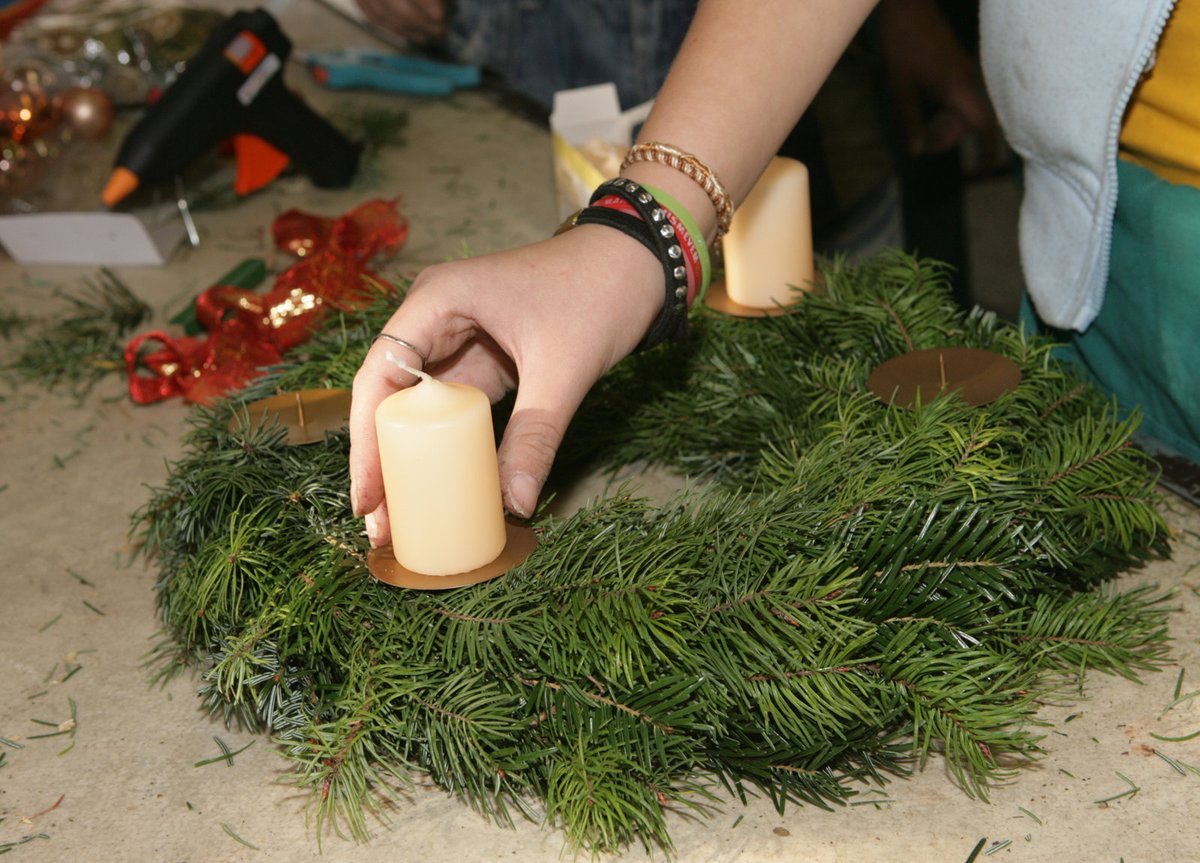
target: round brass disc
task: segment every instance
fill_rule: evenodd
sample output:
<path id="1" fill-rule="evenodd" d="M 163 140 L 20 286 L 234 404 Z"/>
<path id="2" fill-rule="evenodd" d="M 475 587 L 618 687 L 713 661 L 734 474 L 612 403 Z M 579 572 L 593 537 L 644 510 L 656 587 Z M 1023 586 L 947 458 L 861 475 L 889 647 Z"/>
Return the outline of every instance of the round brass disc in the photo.
<path id="1" fill-rule="evenodd" d="M 1013 360 L 995 352 L 977 348 L 945 347 L 909 352 L 886 360 L 873 370 L 867 381 L 868 388 L 883 402 L 909 408 L 919 401 L 926 404 L 944 395 L 956 392 L 968 405 L 977 406 L 989 403 L 1017 386 L 1022 378 L 1020 368 Z"/>
<path id="2" fill-rule="evenodd" d="M 347 424 L 350 415 L 351 395 L 350 390 L 318 388 L 286 392 L 247 404 L 230 419 L 229 428 L 231 432 L 242 426 L 248 414 L 252 429 L 276 421 L 287 430 L 286 442 L 290 445 L 301 445 L 323 441 L 326 432 L 339 430 Z"/>
<path id="3" fill-rule="evenodd" d="M 704 304 L 710 308 L 732 316 L 748 318 L 783 315 L 793 311 L 799 300 L 799 294 L 796 300 L 787 305 L 778 305 L 770 307 L 758 307 L 744 305 L 732 299 L 729 295 L 723 280 L 714 279 L 710 284 L 704 298 Z"/>
<path id="4" fill-rule="evenodd" d="M 506 544 L 499 556 L 492 562 L 469 572 L 440 576 L 428 575 L 414 572 L 401 565 L 396 559 L 391 545 L 383 546 L 370 550 L 367 561 L 368 569 L 377 580 L 393 586 L 425 591 L 442 590 L 473 585 L 499 577 L 525 561 L 536 547 L 536 536 L 532 528 L 522 523 L 506 520 Z"/>

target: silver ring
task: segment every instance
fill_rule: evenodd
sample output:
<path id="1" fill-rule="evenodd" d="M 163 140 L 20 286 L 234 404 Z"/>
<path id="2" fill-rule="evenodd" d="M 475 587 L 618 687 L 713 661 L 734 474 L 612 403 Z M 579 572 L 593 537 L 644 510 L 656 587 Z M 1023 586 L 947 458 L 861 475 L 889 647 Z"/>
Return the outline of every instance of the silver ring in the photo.
<path id="1" fill-rule="evenodd" d="M 373 338 L 376 341 L 383 339 L 408 349 L 414 353 L 421 361 L 421 370 L 423 371 L 428 362 L 428 357 L 419 350 L 415 345 L 401 338 L 385 333 L 380 333 Z"/>

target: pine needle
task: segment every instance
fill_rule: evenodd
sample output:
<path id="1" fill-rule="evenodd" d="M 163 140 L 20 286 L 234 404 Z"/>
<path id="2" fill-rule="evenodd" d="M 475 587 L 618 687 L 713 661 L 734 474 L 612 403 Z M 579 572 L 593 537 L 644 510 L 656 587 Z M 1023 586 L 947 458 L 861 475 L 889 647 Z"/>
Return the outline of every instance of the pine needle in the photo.
<path id="1" fill-rule="evenodd" d="M 1173 768 L 1178 774 L 1186 776 L 1188 772 L 1182 764 L 1159 750 L 1155 748 L 1154 752 L 1157 756 Z"/>
<path id="2" fill-rule="evenodd" d="M 987 842 L 987 836 L 981 837 L 968 856 L 965 861 L 965 863 L 975 863 L 975 862 L 984 848 Z"/>
<path id="3" fill-rule="evenodd" d="M 225 833 L 239 843 L 253 850 L 260 850 L 259 847 L 251 843 L 236 833 L 231 826 L 226 823 L 222 823 L 221 826 Z"/>
<path id="4" fill-rule="evenodd" d="M 49 840 L 50 835 L 43 833 L 25 835 L 16 840 L 12 841 L 0 842 L 0 854 L 6 853 L 20 846 L 39 839 Z"/>
<path id="5" fill-rule="evenodd" d="M 1200 730 L 1183 736 L 1173 737 L 1160 735 L 1154 732 L 1150 732 L 1150 736 L 1158 740 L 1166 742 L 1185 742 L 1200 737 Z"/>
<path id="6" fill-rule="evenodd" d="M 1023 807 L 1019 806 L 1017 808 L 1026 815 L 1033 820 L 1040 826 L 1043 826 L 1043 821 L 1039 817 L 1029 810 Z"/>
<path id="7" fill-rule="evenodd" d="M 69 568 L 67 568 L 66 572 L 80 583 L 86 586 L 95 587 L 94 583 L 73 570 Z"/>
<path id="8" fill-rule="evenodd" d="M 1126 782 L 1129 787 L 1126 790 L 1105 798 L 1093 801 L 1097 805 L 1106 805 L 1113 801 L 1127 797 L 1132 798 L 1141 790 L 1133 781 L 1123 774 L 1118 771 L 1114 771 L 1116 775 Z"/>
<path id="9" fill-rule="evenodd" d="M 195 762 L 193 767 L 200 767 L 219 762 L 224 762 L 229 767 L 234 766 L 233 757 L 245 751 L 253 745 L 253 740 L 237 750 L 230 750 L 228 746 L 218 737 L 214 736 L 214 741 L 216 741 L 221 751 L 220 755 Z"/>

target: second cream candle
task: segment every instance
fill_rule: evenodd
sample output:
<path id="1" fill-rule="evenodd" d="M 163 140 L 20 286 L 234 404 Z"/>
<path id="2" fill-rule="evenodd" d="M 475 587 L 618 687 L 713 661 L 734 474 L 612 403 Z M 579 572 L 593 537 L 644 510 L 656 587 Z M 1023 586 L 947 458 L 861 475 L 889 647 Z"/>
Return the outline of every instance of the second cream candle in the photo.
<path id="1" fill-rule="evenodd" d="M 776 156 L 770 163 L 746 199 L 736 211 L 730 229 L 723 242 L 726 291 L 730 299 L 744 306 L 768 309 L 791 304 L 797 299 L 796 291 L 811 289 L 814 273 L 808 170 L 804 164 L 789 158 Z"/>

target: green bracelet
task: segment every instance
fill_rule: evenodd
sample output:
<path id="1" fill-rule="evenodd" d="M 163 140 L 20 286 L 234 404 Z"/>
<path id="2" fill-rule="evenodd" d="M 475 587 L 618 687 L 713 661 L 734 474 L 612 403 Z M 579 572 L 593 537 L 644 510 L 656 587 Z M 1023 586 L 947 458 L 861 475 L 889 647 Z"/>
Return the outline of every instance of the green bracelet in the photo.
<path id="1" fill-rule="evenodd" d="M 656 187 L 643 183 L 642 186 L 663 206 L 670 210 L 687 231 L 696 248 L 700 269 L 700 285 L 696 293 L 695 302 L 703 301 L 710 283 L 712 271 L 709 252 L 703 236 L 691 214 L 672 197 Z"/>

